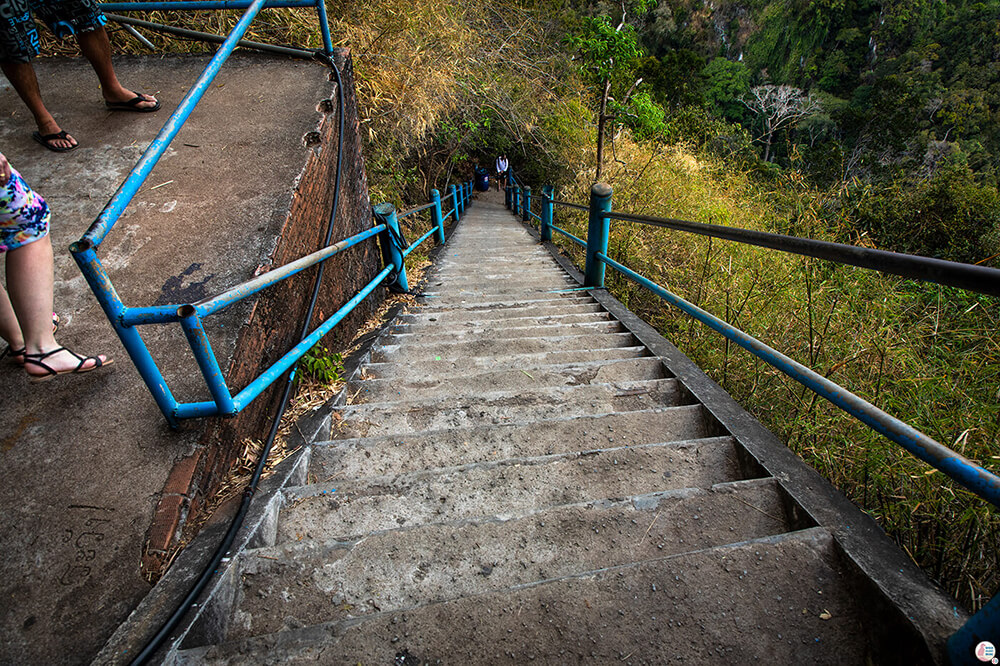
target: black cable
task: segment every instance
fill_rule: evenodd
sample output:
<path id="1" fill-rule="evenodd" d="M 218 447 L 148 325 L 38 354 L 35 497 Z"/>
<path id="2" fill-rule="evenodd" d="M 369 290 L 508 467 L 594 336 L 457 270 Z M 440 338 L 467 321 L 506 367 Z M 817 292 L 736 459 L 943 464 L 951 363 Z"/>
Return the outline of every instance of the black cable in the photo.
<path id="1" fill-rule="evenodd" d="M 278 412 L 273 422 L 266 442 L 248 486 L 243 493 L 241 504 L 223 539 L 197 581 L 167 621 L 132 662 L 132 666 L 140 666 L 152 657 L 194 604 L 216 571 L 219 565 L 228 552 L 246 516 L 250 502 L 255 492 L 271 449 L 276 438 L 280 422 L 287 408 L 293 385 L 297 366 L 293 366 L 288 376 Z M 331 58 L 323 52 L 315 52 L 314 57 L 333 69 L 338 87 L 338 103 L 339 127 L 336 170 L 332 210 L 323 247 L 330 245 L 339 202 L 344 129 L 344 88 L 339 70 Z M 311 299 L 302 331 L 301 339 L 307 336 L 318 299 L 325 263 L 321 262 L 318 268 Z"/>

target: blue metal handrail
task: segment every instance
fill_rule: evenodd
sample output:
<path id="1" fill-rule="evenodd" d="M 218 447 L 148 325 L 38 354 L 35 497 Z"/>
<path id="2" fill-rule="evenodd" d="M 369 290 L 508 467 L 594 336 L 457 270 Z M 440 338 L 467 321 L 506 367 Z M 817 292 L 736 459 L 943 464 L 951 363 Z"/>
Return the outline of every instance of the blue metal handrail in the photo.
<path id="1" fill-rule="evenodd" d="M 543 188 L 540 237 L 542 241 L 550 241 L 554 229 L 585 248 L 585 287 L 604 288 L 604 266 L 610 267 L 750 352 L 894 442 L 994 506 L 1000 507 L 1000 477 L 823 376 L 788 357 L 750 335 L 691 303 L 608 256 L 610 220 L 631 221 L 706 235 L 867 268 L 911 278 L 956 286 L 972 291 L 1000 295 L 1000 270 L 920 257 L 728 227 L 615 212 L 611 210 L 611 187 L 598 183 L 592 187 L 589 206 L 554 200 L 551 186 Z M 977 641 L 996 635 L 1000 627 L 1000 595 L 995 595 L 990 602 L 968 620 L 947 642 L 947 651 L 952 663 L 971 663 L 969 656 Z M 554 204 L 589 212 L 587 241 L 583 241 L 553 224 Z M 508 196 L 507 208 L 516 209 L 517 196 Z"/>
<path id="2" fill-rule="evenodd" d="M 139 161 L 82 238 L 70 247 L 72 253 L 93 292 L 168 423 L 176 428 L 179 419 L 217 415 L 233 415 L 242 410 L 293 365 L 382 282 L 394 275 L 396 283 L 406 290 L 404 257 L 436 233 L 440 242 L 444 242 L 444 218 L 440 210 L 440 197 L 435 189 L 430 203 L 405 212 L 404 216 L 433 208 L 434 228 L 406 249 L 392 246 L 400 237 L 394 209 L 390 223 L 376 224 L 371 228 L 236 286 L 220 294 L 195 303 L 145 307 L 126 307 L 118 295 L 108 274 L 97 255 L 97 249 L 123 213 L 246 32 L 255 16 L 264 8 L 289 7 L 315 7 L 320 19 L 327 64 L 334 66 L 329 59 L 332 48 L 323 0 L 249 0 L 198 2 L 177 0 L 164 2 L 105 3 L 102 7 L 120 11 L 190 9 L 198 10 L 245 9 L 244 13 L 192 87 L 143 154 Z M 383 269 L 349 301 L 234 396 L 230 391 L 203 327 L 204 318 L 365 241 L 379 237 L 387 261 Z M 140 324 L 180 323 L 212 397 L 211 401 L 181 403 L 176 400 L 136 328 Z M 451 212 L 457 221 L 471 193 L 471 182 L 450 189 L 454 207 Z"/>
<path id="3" fill-rule="evenodd" d="M 706 312 L 606 255 L 611 220 L 633 221 L 703 234 L 808 255 L 896 274 L 904 272 L 907 277 L 957 285 L 983 293 L 993 293 L 1000 283 L 1000 270 L 837 244 L 727 227 L 615 212 L 611 210 L 611 187 L 598 183 L 592 188 L 590 206 L 553 200 L 550 188 L 543 189 L 542 240 L 551 240 L 551 230 L 557 231 L 585 248 L 585 286 L 599 288 L 604 287 L 604 267 L 609 266 L 718 332 L 818 394 L 942 472 L 980 497 L 1000 508 L 1000 477 L 898 419 L 880 410 L 851 392 L 782 354 L 753 337 Z M 552 206 L 556 204 L 589 212 L 587 241 L 576 237 L 552 223 Z M 876 254 L 852 253 L 852 249 L 864 250 Z M 971 274 L 976 278 L 971 285 L 965 286 Z"/>

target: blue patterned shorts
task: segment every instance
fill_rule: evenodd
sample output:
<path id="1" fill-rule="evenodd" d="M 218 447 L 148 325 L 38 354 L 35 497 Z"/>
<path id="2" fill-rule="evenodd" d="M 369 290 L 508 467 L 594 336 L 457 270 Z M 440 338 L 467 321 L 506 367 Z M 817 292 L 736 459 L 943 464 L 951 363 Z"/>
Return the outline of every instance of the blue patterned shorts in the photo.
<path id="1" fill-rule="evenodd" d="M 49 229 L 50 210 L 44 199 L 30 188 L 18 172 L 11 168 L 12 175 L 5 185 L 0 188 L 0 253 L 16 249 L 22 246 L 45 237 Z"/>
<path id="2" fill-rule="evenodd" d="M 0 61 L 26 63 L 39 53 L 40 47 L 39 37 L 32 14 L 45 23 L 53 33 L 60 39 L 105 25 L 107 20 L 98 7 L 96 0 L 0 0 Z"/>

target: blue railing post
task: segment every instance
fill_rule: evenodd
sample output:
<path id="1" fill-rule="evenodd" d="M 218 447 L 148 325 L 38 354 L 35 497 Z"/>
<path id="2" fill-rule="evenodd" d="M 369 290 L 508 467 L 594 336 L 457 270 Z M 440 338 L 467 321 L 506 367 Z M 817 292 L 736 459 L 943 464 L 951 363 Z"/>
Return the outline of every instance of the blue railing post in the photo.
<path id="1" fill-rule="evenodd" d="M 187 304 L 180 307 L 177 312 L 183 330 L 189 342 L 193 353 L 215 403 L 219 414 L 226 416 L 234 416 L 238 411 L 226 383 L 224 374 L 219 365 L 203 327 L 197 310 L 193 305 Z"/>
<path id="2" fill-rule="evenodd" d="M 517 216 L 520 214 L 520 203 L 521 191 L 518 185 L 514 185 L 513 187 L 511 199 L 512 204 L 511 209 L 514 215 Z"/>
<path id="3" fill-rule="evenodd" d="M 396 209 L 391 203 L 382 203 L 373 207 L 373 212 L 380 222 L 385 224 L 387 228 L 380 236 L 380 242 L 384 263 L 393 265 L 396 274 L 395 283 L 403 292 L 409 290 L 406 274 L 403 252 L 404 248 L 399 247 L 401 237 L 398 224 Z"/>
<path id="4" fill-rule="evenodd" d="M 526 186 L 523 191 L 523 200 L 522 221 L 527 222 L 531 222 L 531 187 Z"/>
<path id="5" fill-rule="evenodd" d="M 460 212 L 458 198 L 457 187 L 453 184 L 449 186 L 449 195 L 451 199 L 454 213 L 455 222 L 460 221 Z"/>
<path id="6" fill-rule="evenodd" d="M 605 264 L 597 257 L 598 253 L 607 255 L 610 221 L 605 214 L 611 210 L 612 187 L 604 183 L 596 183 L 592 186 L 591 193 L 586 255 L 585 286 L 600 288 L 604 286 Z"/>
<path id="7" fill-rule="evenodd" d="M 465 217 L 467 199 L 466 196 L 466 192 L 465 183 L 459 183 L 459 190 L 461 205 L 462 216 Z"/>
<path id="8" fill-rule="evenodd" d="M 320 26 L 323 44 L 324 46 L 324 51 L 327 56 L 332 56 L 333 50 L 326 9 L 324 0 L 317 0 L 316 5 L 317 15 Z"/>
<path id="9" fill-rule="evenodd" d="M 540 238 L 542 242 L 551 242 L 552 238 L 552 233 L 551 226 L 553 222 L 553 200 L 554 190 L 553 186 L 543 186 L 542 193 L 543 197 L 541 207 Z"/>
<path id="10" fill-rule="evenodd" d="M 996 641 L 1000 631 L 1000 594 L 996 594 L 981 610 L 974 615 L 954 634 L 947 641 L 946 648 L 950 663 L 954 666 L 980 664 L 984 661 L 978 659 L 975 650 L 980 642 L 989 640 Z"/>
<path id="11" fill-rule="evenodd" d="M 435 206 L 431 209 L 432 221 L 432 225 L 436 227 L 437 231 L 437 240 L 439 244 L 445 244 L 445 231 L 442 213 L 440 192 L 436 189 L 431 189 L 431 200 Z"/>
<path id="12" fill-rule="evenodd" d="M 512 186 L 508 178 L 504 188 L 505 202 L 505 206 L 508 210 L 512 210 L 512 202 L 511 204 L 512 197 Z"/>

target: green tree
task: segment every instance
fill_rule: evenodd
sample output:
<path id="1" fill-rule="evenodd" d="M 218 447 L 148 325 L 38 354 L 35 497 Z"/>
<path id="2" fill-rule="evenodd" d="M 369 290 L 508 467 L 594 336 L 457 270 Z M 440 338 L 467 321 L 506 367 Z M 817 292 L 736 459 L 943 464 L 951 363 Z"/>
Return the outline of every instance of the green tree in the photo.
<path id="1" fill-rule="evenodd" d="M 741 62 L 734 62 L 721 57 L 714 59 L 704 67 L 701 73 L 705 81 L 704 98 L 706 106 L 716 114 L 731 122 L 738 122 L 743 119 L 745 108 L 740 101 L 750 88 L 750 75 L 745 65 Z"/>
<path id="2" fill-rule="evenodd" d="M 615 27 L 609 16 L 599 16 L 585 19 L 580 33 L 569 38 L 568 42 L 577 52 L 575 58 L 579 65 L 579 70 L 586 82 L 595 87 L 597 94 L 597 124 L 596 179 L 600 180 L 602 176 L 605 139 L 610 125 L 614 124 L 623 111 L 629 110 L 633 94 L 643 79 L 636 77 L 636 71 L 643 54 L 633 27 L 625 22 L 626 15 L 624 10 L 621 21 Z M 635 121 L 650 117 L 648 105 L 653 103 L 647 96 L 643 101 L 644 113 L 631 113 Z M 651 0 L 641 0 L 636 6 L 639 11 L 645 11 Z"/>

